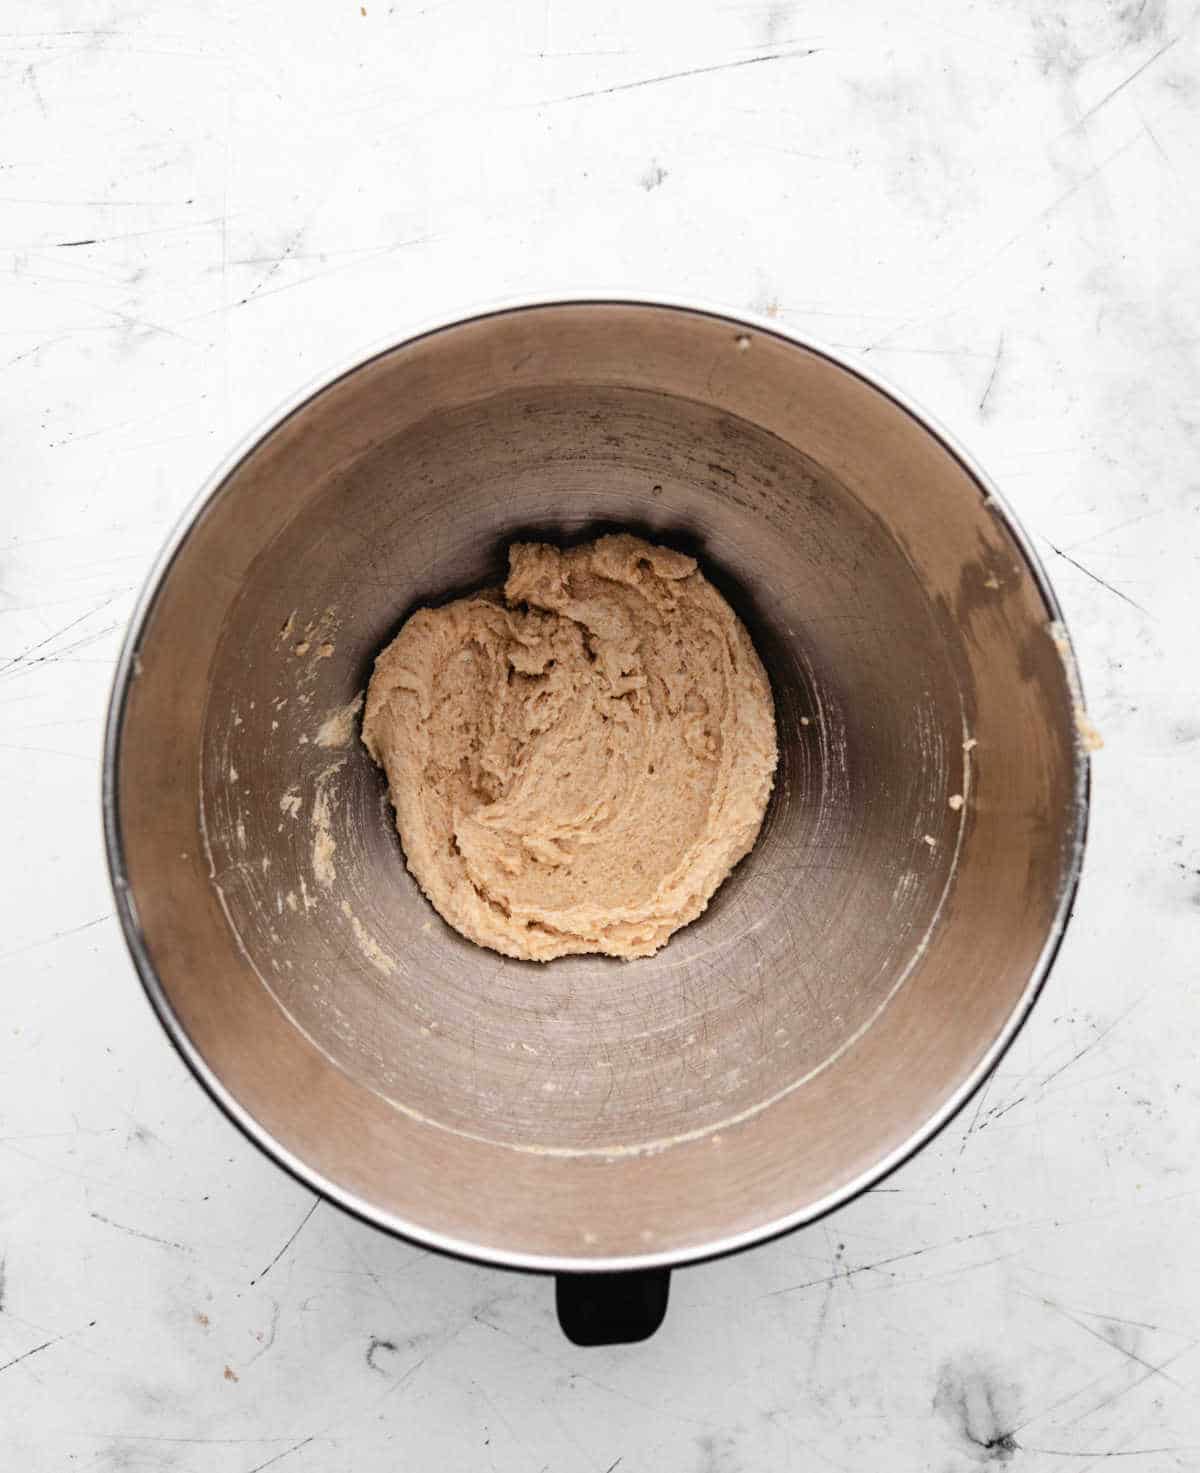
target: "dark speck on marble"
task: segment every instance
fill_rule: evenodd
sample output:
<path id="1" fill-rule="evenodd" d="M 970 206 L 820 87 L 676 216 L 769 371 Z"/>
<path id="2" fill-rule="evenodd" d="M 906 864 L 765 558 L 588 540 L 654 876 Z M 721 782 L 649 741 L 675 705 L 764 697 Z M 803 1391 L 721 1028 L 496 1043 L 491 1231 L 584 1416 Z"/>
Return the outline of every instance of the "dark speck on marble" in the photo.
<path id="1" fill-rule="evenodd" d="M 998 1374 L 983 1357 L 968 1353 L 946 1360 L 940 1369 L 932 1406 L 978 1463 L 1001 1463 L 1010 1461 L 1019 1448 L 1013 1429 L 1020 1424 L 1020 1395 L 1015 1384 Z"/>

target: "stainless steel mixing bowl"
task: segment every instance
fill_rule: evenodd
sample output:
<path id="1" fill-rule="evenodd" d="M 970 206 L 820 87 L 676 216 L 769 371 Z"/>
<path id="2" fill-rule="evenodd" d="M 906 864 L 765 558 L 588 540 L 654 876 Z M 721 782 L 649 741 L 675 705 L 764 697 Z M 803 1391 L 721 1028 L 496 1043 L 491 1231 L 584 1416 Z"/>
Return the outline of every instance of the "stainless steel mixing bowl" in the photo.
<path id="1" fill-rule="evenodd" d="M 876 1180 L 949 1118 L 997 1057 L 1029 1007 L 1060 939 L 1079 868 L 1088 782 L 1073 665 L 1052 592 L 1028 544 L 977 468 L 893 391 L 774 325 L 663 303 L 591 300 L 526 304 L 433 329 L 378 353 L 289 408 L 211 483 L 162 558 L 132 626 L 115 687 L 106 754 L 106 827 L 120 914 L 146 988 L 170 1035 L 209 1090 L 253 1139 L 312 1186 L 379 1225 L 437 1247 L 506 1265 L 577 1271 L 675 1264 L 746 1244 L 812 1218 Z M 782 753 L 761 839 L 701 917 L 651 960 L 518 963 L 476 948 L 443 925 L 407 874 L 381 777 L 358 742 L 353 706 L 378 651 L 413 607 L 500 580 L 512 538 L 572 539 L 623 526 L 695 554 L 747 623 L 773 683 Z"/>

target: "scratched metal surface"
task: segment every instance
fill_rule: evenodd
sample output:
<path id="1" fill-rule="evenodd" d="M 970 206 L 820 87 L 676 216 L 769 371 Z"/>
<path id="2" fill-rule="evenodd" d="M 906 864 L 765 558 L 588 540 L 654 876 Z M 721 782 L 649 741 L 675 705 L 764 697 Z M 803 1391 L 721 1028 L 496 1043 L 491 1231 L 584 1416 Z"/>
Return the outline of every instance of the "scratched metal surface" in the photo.
<path id="1" fill-rule="evenodd" d="M 954 867 L 958 823 L 945 795 L 966 786 L 959 705 L 952 670 L 918 579 L 880 525 L 831 483 L 819 489 L 811 465 L 774 438 L 682 401 L 594 388 L 434 416 L 416 443 L 386 444 L 305 511 L 261 554 L 226 623 L 208 691 L 203 784 L 206 838 L 228 918 L 266 985 L 300 1028 L 347 1071 L 405 1110 L 527 1149 L 612 1153 L 718 1129 L 819 1070 L 876 1016 L 938 913 Z M 633 968 L 595 957 L 548 968 L 486 955 L 439 924 L 402 864 L 384 781 L 357 738 L 357 722 L 323 737 L 324 721 L 353 702 L 407 604 L 502 578 L 502 555 L 516 528 L 629 525 L 640 516 L 677 541 L 691 525 L 719 549 L 775 680 L 782 761 L 753 869 L 743 865 L 673 946 Z M 722 457 L 737 464 L 741 482 L 778 489 L 777 526 L 693 482 Z M 887 592 L 892 645 L 884 655 L 873 621 L 854 611 L 856 578 Z M 279 632 L 296 604 L 325 618 L 329 640 Z M 900 800 L 865 819 L 871 771 L 899 789 Z M 530 468 L 515 435 L 539 403 L 537 461 Z M 869 746 L 880 728 L 910 744 L 890 764 Z M 807 563 L 788 537 L 820 547 Z M 930 826 L 944 835 L 936 851 L 922 845 Z M 723 333 L 731 360 L 743 362 L 730 333 Z M 878 863 L 852 862 L 868 843 Z M 787 502 L 807 486 L 802 515 Z"/>
<path id="2" fill-rule="evenodd" d="M 504 18 L 482 5 L 142 6 L 101 0 L 84 8 L 21 7 L 0 42 L 7 112 L 0 178 L 3 493 L 0 497 L 0 779 L 6 823 L 0 1036 L 0 1464 L 17 1469 L 335 1470 L 435 1465 L 521 1470 L 977 1469 L 1087 1469 L 1117 1455 L 1125 1473 L 1200 1466 L 1200 1290 L 1196 966 L 1200 913 L 1197 673 L 1191 605 L 1197 558 L 1197 16 L 1194 4 L 924 6 L 734 5 L 678 23 L 670 6 L 519 7 Z M 712 298 L 757 309 L 864 356 L 943 418 L 996 474 L 1048 563 L 1076 639 L 1092 715 L 1102 733 L 1085 879 L 1066 946 L 1034 1016 L 993 1078 L 937 1142 L 868 1196 L 819 1225 L 733 1259 L 676 1273 L 667 1324 L 645 1347 L 581 1353 L 558 1338 L 546 1282 L 444 1260 L 363 1227 L 280 1175 L 209 1104 L 167 1047 L 138 990 L 112 918 L 96 814 L 98 737 L 118 635 L 149 560 L 201 477 L 230 443 L 299 383 L 378 334 L 497 295 L 587 284 Z"/>

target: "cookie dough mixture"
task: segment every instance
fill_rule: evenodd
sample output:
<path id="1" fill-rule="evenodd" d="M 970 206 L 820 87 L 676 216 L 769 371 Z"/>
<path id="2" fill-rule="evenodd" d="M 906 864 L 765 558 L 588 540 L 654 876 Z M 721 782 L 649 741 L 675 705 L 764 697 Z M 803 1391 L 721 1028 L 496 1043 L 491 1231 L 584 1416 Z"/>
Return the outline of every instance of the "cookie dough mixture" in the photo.
<path id="1" fill-rule="evenodd" d="M 615 535 L 566 551 L 542 544 L 513 544 L 505 586 L 414 614 L 376 661 L 363 720 L 363 741 L 386 775 L 409 868 L 440 915 L 467 938 L 508 956 L 542 961 L 573 953 L 601 953 L 626 958 L 649 956 L 704 910 L 712 894 L 755 842 L 768 801 L 778 754 L 770 685 L 743 625 L 689 557 L 628 535 Z"/>

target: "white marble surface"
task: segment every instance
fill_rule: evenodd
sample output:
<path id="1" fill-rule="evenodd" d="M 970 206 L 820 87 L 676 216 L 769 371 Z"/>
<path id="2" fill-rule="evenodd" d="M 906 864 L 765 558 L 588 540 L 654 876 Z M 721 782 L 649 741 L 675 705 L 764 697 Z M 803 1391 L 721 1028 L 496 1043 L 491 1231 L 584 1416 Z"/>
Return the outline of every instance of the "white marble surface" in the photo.
<path id="1" fill-rule="evenodd" d="M 1197 6 L 1172 0 L 928 3 L 551 4 L 551 0 L 292 0 L 21 0 L 0 18 L 4 124 L 0 139 L 0 802 L 4 818 L 0 1016 L 0 1468 L 17 1473 L 134 1469 L 219 1473 L 482 1468 L 507 1473 L 751 1473 L 768 1469 L 964 1473 L 979 1467 L 1134 1473 L 1200 1468 L 1200 1007 L 1200 664 L 1195 653 L 1200 522 L 1200 67 Z M 728 1261 L 676 1273 L 668 1323 L 646 1346 L 579 1352 L 558 1336 L 548 1281 L 466 1266 L 388 1239 L 314 1199 L 243 1142 L 186 1074 L 148 1010 L 113 921 L 98 820 L 98 744 L 111 667 L 136 588 L 173 518 L 232 441 L 305 379 L 383 333 L 502 294 L 584 286 L 691 294 L 761 310 L 861 355 L 932 409 L 981 456 L 1030 528 L 1064 602 L 1105 749 L 1097 756 L 1091 841 L 1074 924 L 1042 1001 L 998 1073 L 940 1140 L 867 1197 L 814 1227 Z"/>

